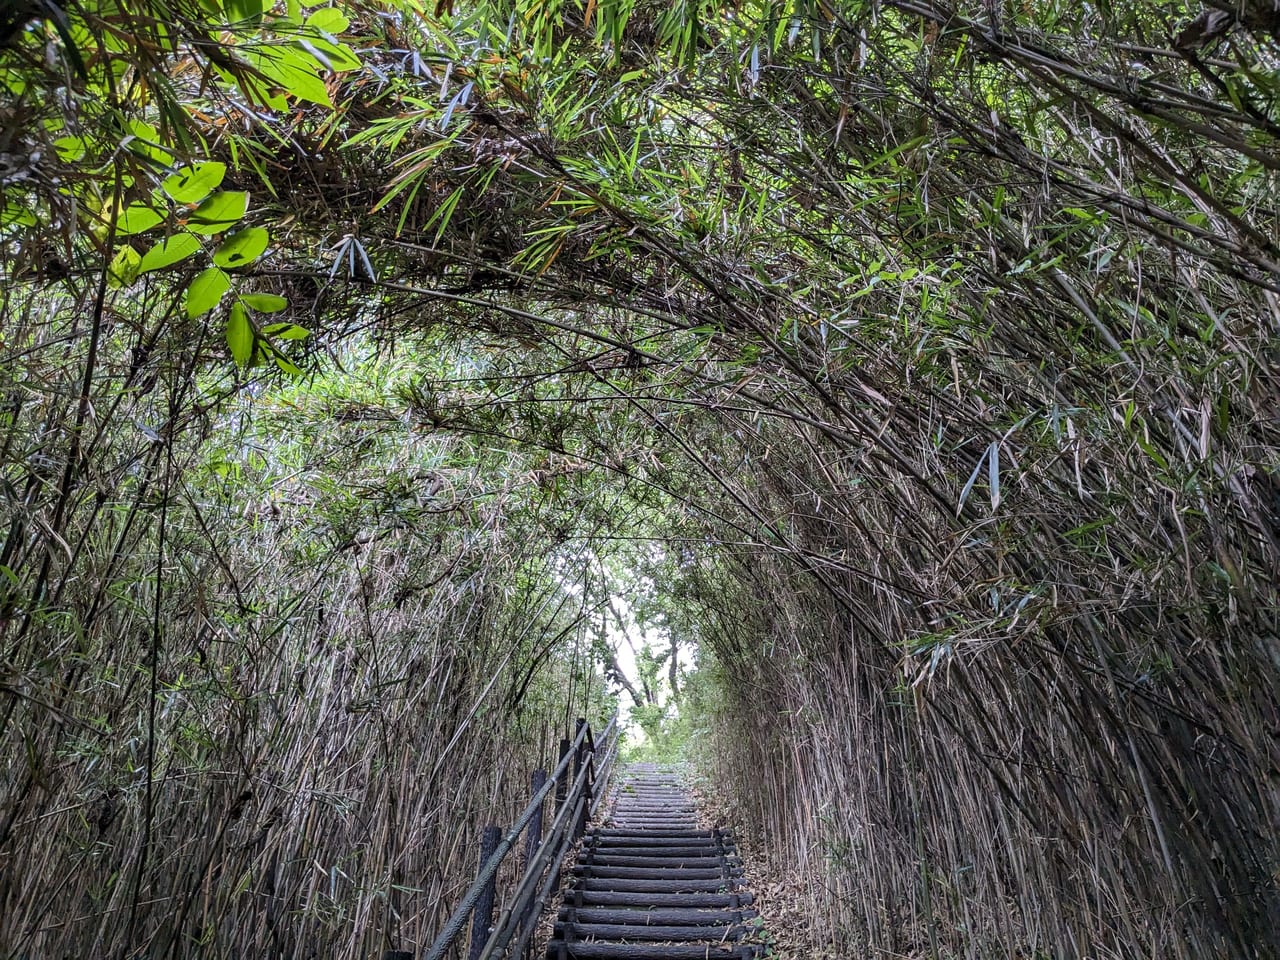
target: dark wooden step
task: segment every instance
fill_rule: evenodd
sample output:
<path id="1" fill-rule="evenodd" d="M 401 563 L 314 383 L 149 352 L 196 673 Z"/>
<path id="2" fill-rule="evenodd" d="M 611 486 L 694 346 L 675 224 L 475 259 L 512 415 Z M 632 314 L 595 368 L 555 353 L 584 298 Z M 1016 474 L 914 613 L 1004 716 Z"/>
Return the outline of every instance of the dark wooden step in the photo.
<path id="1" fill-rule="evenodd" d="M 598 924 L 629 924 L 684 925 L 701 926 L 740 923 L 757 915 L 753 910 L 744 910 L 639 907 L 630 909 L 618 907 L 589 907 L 577 908 L 566 906 L 560 909 L 559 920 Z"/>
<path id="2" fill-rule="evenodd" d="M 575 878 L 575 887 L 592 892 L 602 891 L 638 893 L 665 893 L 726 892 L 735 889 L 740 883 L 735 879 L 724 880 L 720 879 L 600 879 L 588 877 Z"/>
<path id="3" fill-rule="evenodd" d="M 670 942 L 707 941 L 714 943 L 722 943 L 743 939 L 743 929 L 733 924 L 710 926 L 667 926 L 636 924 L 602 924 L 573 922 L 556 923 L 554 937 L 568 941 L 587 939 L 623 941 L 647 941 Z"/>
<path id="4" fill-rule="evenodd" d="M 725 846 L 723 842 L 715 840 L 691 840 L 687 838 L 666 838 L 666 842 L 661 843 L 641 844 L 635 843 L 633 838 L 611 838 L 589 839 L 584 844 L 584 851 L 606 853 L 623 856 L 683 855 L 690 856 L 718 856 Z"/>
<path id="5" fill-rule="evenodd" d="M 673 865 L 658 868 L 646 867 L 617 867 L 593 864 L 573 866 L 572 871 L 574 876 L 596 879 L 672 880 L 684 881 L 694 879 L 720 879 L 726 876 L 726 871 L 717 864 L 710 868 L 688 867 Z M 730 877 L 735 874 L 731 868 L 727 872 Z"/>
<path id="6" fill-rule="evenodd" d="M 623 944 L 589 941 L 570 943 L 554 940 L 549 943 L 546 955 L 549 960 L 753 960 L 761 955 L 754 945 L 737 945 Z"/>
<path id="7" fill-rule="evenodd" d="M 707 908 L 733 908 L 753 904 L 754 898 L 750 892 L 702 892 L 680 893 L 646 892 L 641 893 L 610 891 L 569 890 L 564 901 L 577 907 L 625 907 L 638 909 L 668 907 Z"/>
<path id="8" fill-rule="evenodd" d="M 622 829 L 615 827 L 604 827 L 591 832 L 589 836 L 600 837 L 643 837 L 653 841 L 666 840 L 713 840 L 718 836 L 715 830 L 694 828 L 690 829 L 676 827 L 657 829 Z"/>
<path id="9" fill-rule="evenodd" d="M 615 855 L 611 853 L 599 853 L 589 850 L 579 859 L 580 864 L 616 867 L 636 867 L 659 868 L 669 866 L 683 866 L 697 868 L 707 868 L 722 863 L 728 863 L 735 866 L 739 864 L 739 859 L 712 855 L 703 856 L 695 855 L 656 855 L 652 853 L 640 856 L 634 855 Z"/>

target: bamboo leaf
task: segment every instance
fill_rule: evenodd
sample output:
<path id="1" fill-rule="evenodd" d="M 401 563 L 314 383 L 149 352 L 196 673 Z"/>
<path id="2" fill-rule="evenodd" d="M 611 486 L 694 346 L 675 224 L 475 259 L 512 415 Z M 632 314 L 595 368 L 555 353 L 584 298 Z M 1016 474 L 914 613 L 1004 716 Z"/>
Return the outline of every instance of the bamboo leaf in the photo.
<path id="1" fill-rule="evenodd" d="M 231 305 L 226 328 L 226 342 L 236 364 L 241 367 L 247 366 L 252 358 L 254 343 L 254 333 L 246 311 L 243 305 L 238 302 Z"/>

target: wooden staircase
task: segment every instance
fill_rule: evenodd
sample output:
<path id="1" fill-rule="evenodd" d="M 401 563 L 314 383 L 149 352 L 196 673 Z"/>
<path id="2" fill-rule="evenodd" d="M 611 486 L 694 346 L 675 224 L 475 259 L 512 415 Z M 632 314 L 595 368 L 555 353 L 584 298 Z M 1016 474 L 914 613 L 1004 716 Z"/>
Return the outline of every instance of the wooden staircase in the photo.
<path id="1" fill-rule="evenodd" d="M 693 802 L 676 775 L 651 765 L 635 765 L 621 774 L 611 815 L 605 826 L 588 831 L 569 882 L 546 955 L 549 960 L 752 960 L 763 955 L 760 946 L 743 942 L 751 930 L 745 922 L 754 917 L 751 894 L 744 890 L 741 863 L 731 836 L 724 830 L 699 830 Z"/>

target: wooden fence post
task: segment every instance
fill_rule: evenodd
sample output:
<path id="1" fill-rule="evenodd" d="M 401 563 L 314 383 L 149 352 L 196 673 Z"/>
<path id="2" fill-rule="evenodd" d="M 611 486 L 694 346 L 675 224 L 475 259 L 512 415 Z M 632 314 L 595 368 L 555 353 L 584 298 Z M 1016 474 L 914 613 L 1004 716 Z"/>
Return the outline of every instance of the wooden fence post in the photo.
<path id="1" fill-rule="evenodd" d="M 496 876 L 487 883 L 475 905 L 472 922 L 469 960 L 477 960 L 489 936 L 495 897 Z M 480 846 L 479 869 L 481 870 L 496 851 L 502 835 L 502 829 L 494 824 L 484 827 Z"/>
<path id="2" fill-rule="evenodd" d="M 542 840 L 543 824 L 543 808 L 539 807 L 527 829 L 524 859 L 522 866 L 522 872 L 527 869 L 537 852 Z M 536 796 L 546 783 L 547 775 L 543 769 L 536 769 L 531 776 L 531 796 Z"/>
<path id="3" fill-rule="evenodd" d="M 567 797 L 568 783 L 569 778 L 566 770 L 557 783 L 555 791 L 555 801 L 557 814 Z M 561 738 L 559 745 L 558 761 L 563 761 L 568 754 L 570 749 L 570 740 L 566 738 Z"/>
<path id="4" fill-rule="evenodd" d="M 584 803 L 582 811 L 574 827 L 574 840 L 578 839 L 585 833 L 591 797 L 590 773 L 588 772 L 584 785 Z M 587 739 L 583 738 L 577 747 L 573 767 L 573 775 L 575 782 L 586 759 L 587 749 Z M 587 725 L 587 719 L 577 717 L 575 733 L 575 739 L 580 736 Z"/>

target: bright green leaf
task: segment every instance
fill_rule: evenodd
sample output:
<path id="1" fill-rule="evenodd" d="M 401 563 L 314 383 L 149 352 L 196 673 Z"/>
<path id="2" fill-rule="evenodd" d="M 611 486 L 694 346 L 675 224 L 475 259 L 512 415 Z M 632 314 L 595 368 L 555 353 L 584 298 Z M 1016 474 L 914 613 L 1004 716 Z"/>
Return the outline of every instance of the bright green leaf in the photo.
<path id="1" fill-rule="evenodd" d="M 210 161 L 185 167 L 166 179 L 162 185 L 163 191 L 178 203 L 196 203 L 203 200 L 220 185 L 225 176 L 226 166 L 222 162 Z"/>
<path id="2" fill-rule="evenodd" d="M 231 285 L 231 279 L 225 272 L 216 267 L 209 267 L 202 271 L 192 282 L 188 288 L 186 296 L 186 311 L 188 317 L 193 319 L 213 310 Z"/>
<path id="3" fill-rule="evenodd" d="M 154 246 L 142 257 L 139 272 L 144 273 L 170 266 L 188 258 L 200 250 L 200 241 L 190 233 L 181 233 L 162 240 Z"/>
<path id="4" fill-rule="evenodd" d="M 282 371 L 294 377 L 298 377 L 302 375 L 302 370 L 284 357 L 277 353 L 273 357 L 276 364 Z"/>
<path id="5" fill-rule="evenodd" d="M 349 25 L 349 19 L 338 9 L 330 7 L 313 12 L 305 21 L 306 26 L 335 36 L 345 31 Z"/>
<path id="6" fill-rule="evenodd" d="M 13 225 L 33 227 L 38 222 L 34 212 L 30 207 L 16 203 L 6 202 L 0 212 L 0 226 L 9 226 Z"/>
<path id="7" fill-rule="evenodd" d="M 229 349 L 236 364 L 242 367 L 247 366 L 254 352 L 254 333 L 245 308 L 239 302 L 232 304 L 226 328 L 226 338 Z"/>
<path id="8" fill-rule="evenodd" d="M 269 243 L 269 234 L 266 229 L 258 227 L 250 227 L 238 231 L 224 240 L 214 253 L 213 260 L 216 265 L 225 268 L 243 267 L 254 261 L 264 253 Z"/>
<path id="9" fill-rule="evenodd" d="M 255 24 L 260 21 L 264 10 L 263 0 L 224 0 L 223 4 L 229 22 L 233 24 L 247 22 Z"/>
<path id="10" fill-rule="evenodd" d="M 122 235 L 128 235 L 140 233 L 153 228 L 163 220 L 163 214 L 150 205 L 143 203 L 134 203 L 125 209 L 118 218 L 116 224 L 116 233 Z"/>
<path id="11" fill-rule="evenodd" d="M 247 211 L 249 196 L 247 192 L 235 191 L 220 191 L 209 197 L 190 215 L 187 225 L 192 232 L 205 235 L 212 235 L 225 231 L 240 221 Z"/>
<path id="12" fill-rule="evenodd" d="M 64 136 L 54 140 L 53 145 L 60 159 L 66 162 L 73 162 L 82 159 L 86 153 L 86 139 L 81 136 Z"/>
<path id="13" fill-rule="evenodd" d="M 128 121 L 128 129 L 132 137 L 127 141 L 127 148 L 130 152 L 165 165 L 171 164 L 174 160 L 174 154 L 160 142 L 160 134 L 155 126 L 140 120 L 135 119 Z"/>
<path id="14" fill-rule="evenodd" d="M 285 309 L 288 305 L 288 299 L 273 294 L 255 293 L 248 293 L 239 298 L 247 306 L 261 313 L 275 313 Z"/>
<path id="15" fill-rule="evenodd" d="M 108 267 L 108 285 L 115 288 L 129 286 L 137 279 L 142 259 L 141 255 L 130 245 L 126 244 L 119 248 Z"/>
<path id="16" fill-rule="evenodd" d="M 301 340 L 310 336 L 310 331 L 300 326 L 290 323 L 270 324 L 262 330 L 263 335 L 282 340 Z"/>
<path id="17" fill-rule="evenodd" d="M 359 69 L 362 62 L 349 45 L 342 43 L 335 43 L 329 40 L 317 37 L 295 41 L 297 46 L 311 55 L 326 69 L 333 72 L 341 72 Z"/>
<path id="18" fill-rule="evenodd" d="M 245 51 L 246 60 L 265 77 L 272 81 L 293 97 L 327 107 L 332 107 L 326 87 L 318 72 L 325 67 L 314 56 L 295 46 L 266 46 Z"/>
<path id="19" fill-rule="evenodd" d="M 286 98 L 272 89 L 271 84 L 265 83 L 258 77 L 246 71 L 231 72 L 215 64 L 213 69 L 228 86 L 238 86 L 242 94 L 251 104 L 260 105 L 269 109 L 280 111 L 287 109 L 288 104 Z M 230 143 L 234 147 L 234 140 Z"/>

